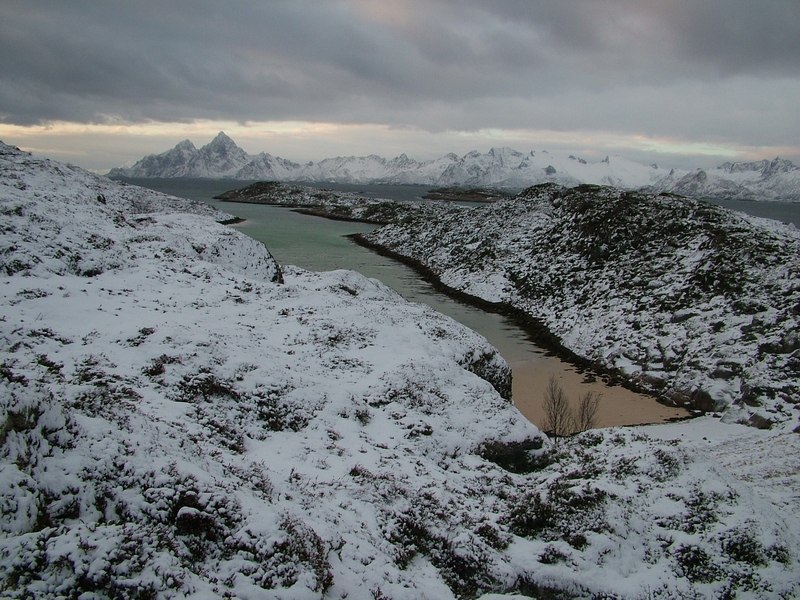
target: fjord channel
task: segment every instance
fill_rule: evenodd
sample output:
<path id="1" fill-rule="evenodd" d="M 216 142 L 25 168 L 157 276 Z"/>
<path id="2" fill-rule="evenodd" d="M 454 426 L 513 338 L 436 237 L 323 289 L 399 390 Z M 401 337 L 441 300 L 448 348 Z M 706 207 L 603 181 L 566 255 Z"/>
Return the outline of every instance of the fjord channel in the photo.
<path id="1" fill-rule="evenodd" d="M 369 231 L 377 226 L 370 224 L 334 220 L 298 213 L 288 207 L 217 201 L 214 196 L 228 190 L 244 187 L 252 182 L 232 180 L 171 179 L 133 179 L 124 181 L 173 195 L 205 202 L 242 219 L 235 227 L 249 236 L 264 243 L 280 264 L 289 264 L 313 271 L 350 269 L 381 281 L 410 301 L 424 303 L 483 335 L 503 356 L 512 368 L 514 402 L 521 412 L 537 426 L 544 428 L 543 395 L 550 376 L 555 376 L 570 398 L 577 400 L 578 395 L 593 391 L 603 395 L 597 425 L 602 427 L 662 422 L 687 416 L 686 410 L 664 406 L 651 397 L 639 394 L 617 385 L 609 386 L 600 378 L 588 377 L 571 364 L 536 346 L 525 331 L 504 316 L 459 302 L 438 291 L 410 267 L 357 245 L 345 236 Z M 352 186 L 326 184 L 321 186 L 340 191 L 353 191 L 367 196 L 410 201 L 419 200 L 428 188 L 421 186 Z"/>

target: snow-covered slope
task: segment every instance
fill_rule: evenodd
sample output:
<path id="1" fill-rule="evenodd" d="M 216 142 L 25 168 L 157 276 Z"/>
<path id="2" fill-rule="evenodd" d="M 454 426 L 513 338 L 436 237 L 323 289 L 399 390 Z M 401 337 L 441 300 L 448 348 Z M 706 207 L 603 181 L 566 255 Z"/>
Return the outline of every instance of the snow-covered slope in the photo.
<path id="1" fill-rule="evenodd" d="M 760 426 L 781 422 L 792 428 L 798 427 L 800 388 L 800 321 L 800 233 L 793 227 L 683 197 L 653 196 L 607 188 L 582 187 L 570 189 L 549 185 L 530 188 L 516 198 L 469 210 L 443 206 L 436 218 L 407 216 L 365 236 L 370 242 L 411 258 L 432 269 L 447 286 L 490 301 L 507 303 L 542 321 L 570 350 L 602 366 L 617 369 L 634 381 L 669 398 L 684 399 L 705 410 L 733 410 L 729 418 L 750 420 Z"/>
<path id="2" fill-rule="evenodd" d="M 254 157 L 244 166 L 237 171 L 234 176 L 235 179 L 250 180 L 284 180 L 291 179 L 293 175 L 301 167 L 299 165 L 278 157 L 274 157 L 267 153 L 262 152 Z"/>
<path id="3" fill-rule="evenodd" d="M 652 192 L 669 192 L 699 198 L 715 199 L 800 201 L 800 169 L 790 161 L 776 158 L 771 161 L 766 160 L 746 163 L 725 163 L 716 168 L 707 170 L 697 169 L 684 175 L 673 172 L 644 190 Z"/>
<path id="4" fill-rule="evenodd" d="M 149 155 L 138 161 L 133 166 L 111 169 L 110 176 L 120 176 L 150 178 L 247 178 L 238 176 L 239 171 L 252 163 L 254 168 L 260 166 L 264 173 L 269 173 L 263 155 L 251 157 L 223 132 L 220 132 L 210 143 L 198 149 L 188 140 L 184 140 L 170 150 L 158 155 Z"/>
<path id="5" fill-rule="evenodd" d="M 128 171 L 135 172 L 137 177 L 159 177 L 170 178 L 187 176 L 187 166 L 189 162 L 197 153 L 197 149 L 191 141 L 187 139 L 180 142 L 173 148 L 159 155 L 149 155 L 136 162 L 133 166 L 115 169 L 111 171 L 112 176 L 118 172 L 121 174 Z"/>
<path id="6" fill-rule="evenodd" d="M 790 428 L 798 427 L 797 397 L 800 393 L 798 327 L 800 234 L 793 226 L 749 216 L 701 201 L 667 195 L 656 196 L 604 187 L 584 186 L 568 189 L 552 184 L 530 187 L 515 198 L 501 199 L 495 204 L 472 209 L 448 203 L 401 203 L 274 183 L 259 183 L 218 196 L 231 201 L 289 204 L 317 214 L 389 224 L 359 239 L 370 246 L 389 251 L 430 272 L 452 290 L 517 311 L 520 318 L 541 322 L 559 350 L 565 348 L 599 367 L 621 373 L 626 380 L 669 401 L 711 411 L 729 410 L 728 418 L 763 427 L 781 423 Z"/>
<path id="7" fill-rule="evenodd" d="M 796 522 L 781 515 L 777 504 L 701 451 L 648 437 L 640 430 L 593 431 L 553 446 L 497 392 L 507 390 L 508 368 L 482 337 L 423 306 L 407 303 L 383 285 L 348 271 L 315 274 L 276 264 L 263 246 L 215 222 L 222 216 L 186 202 L 109 181 L 0 145 L 0 305 L 0 594 L 9 598 L 473 598 L 489 592 L 565 598 L 617 597 L 636 598 L 712 597 L 739 592 L 753 598 L 790 597 L 800 592 L 796 563 L 800 550 Z M 773 436 L 758 441 L 794 448 Z"/>

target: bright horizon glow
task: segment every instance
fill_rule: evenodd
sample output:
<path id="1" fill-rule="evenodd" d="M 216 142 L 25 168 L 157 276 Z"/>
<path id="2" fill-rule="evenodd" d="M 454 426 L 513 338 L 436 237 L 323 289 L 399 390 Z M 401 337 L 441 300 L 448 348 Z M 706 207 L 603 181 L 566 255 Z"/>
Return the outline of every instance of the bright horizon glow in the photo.
<path id="1" fill-rule="evenodd" d="M 389 159 L 404 153 L 417 160 L 429 160 L 451 152 L 462 155 L 472 150 L 487 151 L 492 147 L 507 146 L 523 152 L 532 150 L 568 151 L 593 160 L 602 160 L 607 154 L 617 154 L 644 164 L 658 162 L 667 167 L 686 168 L 715 166 L 722 161 L 748 161 L 781 157 L 796 161 L 800 158 L 800 147 L 745 147 L 643 135 L 630 135 L 605 131 L 565 131 L 493 128 L 470 131 L 447 131 L 433 133 L 416 128 L 400 128 L 377 124 L 345 124 L 298 121 L 273 121 L 254 123 L 209 120 L 186 123 L 124 123 L 86 124 L 63 122 L 34 126 L 0 125 L 0 140 L 36 154 L 71 163 L 100 173 L 136 161 L 149 154 L 160 154 L 184 139 L 189 139 L 198 147 L 207 143 L 222 130 L 250 155 L 265 152 L 300 163 L 338 156 L 378 154 Z"/>

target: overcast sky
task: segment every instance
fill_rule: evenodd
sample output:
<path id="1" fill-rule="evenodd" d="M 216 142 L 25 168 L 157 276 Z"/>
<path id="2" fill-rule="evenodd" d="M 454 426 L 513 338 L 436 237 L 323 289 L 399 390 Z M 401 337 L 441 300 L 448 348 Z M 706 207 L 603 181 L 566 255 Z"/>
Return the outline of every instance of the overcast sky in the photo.
<path id="1" fill-rule="evenodd" d="M 101 0 L 0 0 L 0 141 L 99 171 L 168 149 L 187 137 L 200 147 L 222 129 L 250 153 L 264 152 L 298 161 L 353 154 L 408 155 L 418 160 L 504 145 L 521 150 L 568 150 L 591 159 L 616 154 L 665 166 L 713 166 L 723 161 L 783 157 L 800 163 L 800 0 L 346 0 Z"/>

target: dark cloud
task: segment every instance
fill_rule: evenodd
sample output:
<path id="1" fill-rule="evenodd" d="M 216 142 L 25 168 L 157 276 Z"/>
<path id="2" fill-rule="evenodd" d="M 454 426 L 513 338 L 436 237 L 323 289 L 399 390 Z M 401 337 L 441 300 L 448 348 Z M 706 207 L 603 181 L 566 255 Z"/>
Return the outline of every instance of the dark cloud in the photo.
<path id="1" fill-rule="evenodd" d="M 670 16 L 675 48 L 681 58 L 702 64 L 722 75 L 745 74 L 763 76 L 797 76 L 800 72 L 800 7 L 794 0 L 782 0 L 756 3 L 738 0 L 731 2 L 690 3 L 691 10 L 675 10 L 673 5 Z"/>
<path id="2" fill-rule="evenodd" d="M 621 74 L 643 68 L 672 72 L 680 67 L 702 78 L 716 75 L 773 75 L 796 76 L 800 73 L 800 12 L 796 0 L 772 0 L 760 3 L 744 0 L 605 0 L 591 2 L 534 2 L 510 0 L 497 0 L 484 10 L 491 14 L 502 17 L 513 23 L 523 23 L 540 33 L 544 42 L 571 56 L 579 56 L 612 67 Z M 483 5 L 475 0 L 474 6 Z"/>
<path id="3" fill-rule="evenodd" d="M 780 130 L 796 125 L 795 109 L 774 95 L 780 89 L 797 99 L 800 77 L 800 11 L 795 0 L 746 1 L 738 0 L 595 0 L 564 2 L 525 0 L 382 0 L 242 0 L 224 3 L 208 0 L 138 1 L 42 0 L 35 2 L 5 2 L 0 9 L 0 123 L 29 125 L 51 121 L 102 122 L 106 120 L 179 122 L 200 119 L 246 121 L 289 120 L 380 123 L 432 130 L 501 127 L 620 129 L 686 136 L 690 127 L 711 137 Z M 723 111 L 749 120 L 733 127 Z M 759 87 L 763 88 L 761 109 L 751 106 Z"/>

